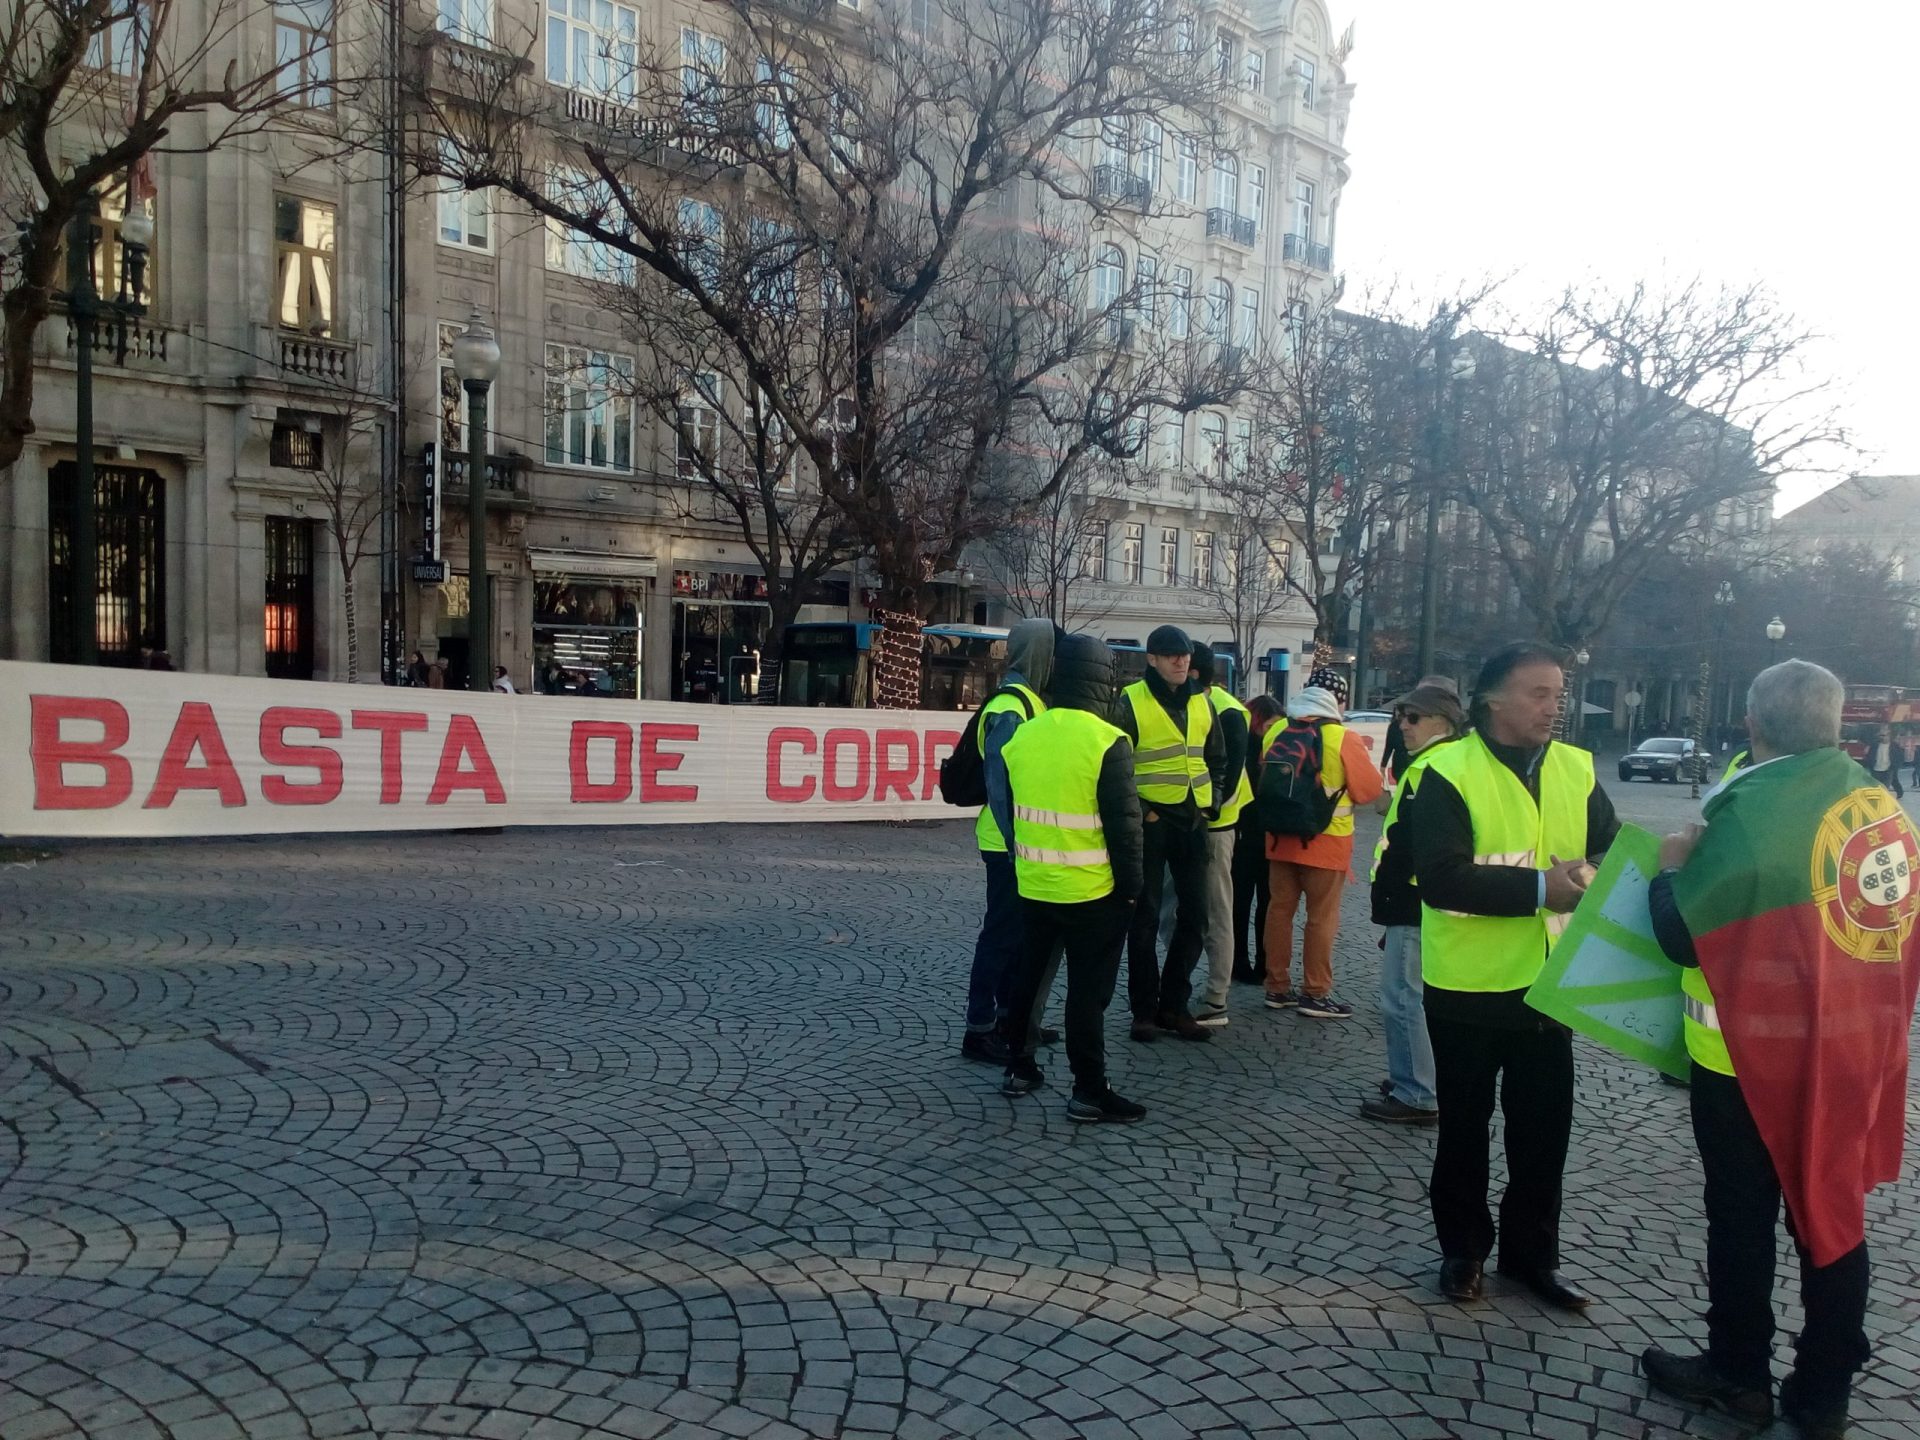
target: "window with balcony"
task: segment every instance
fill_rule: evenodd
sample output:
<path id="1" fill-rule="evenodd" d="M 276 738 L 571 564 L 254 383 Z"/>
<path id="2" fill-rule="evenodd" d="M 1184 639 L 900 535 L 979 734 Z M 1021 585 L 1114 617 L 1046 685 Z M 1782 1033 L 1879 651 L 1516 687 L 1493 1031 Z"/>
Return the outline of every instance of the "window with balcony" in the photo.
<path id="1" fill-rule="evenodd" d="M 1258 290 L 1250 286 L 1242 286 L 1239 299 L 1239 325 L 1237 339 L 1238 346 L 1251 354 L 1257 351 L 1259 338 L 1260 298 Z"/>
<path id="2" fill-rule="evenodd" d="M 439 30 L 467 43 L 478 46 L 489 46 L 493 40 L 493 0 L 438 0 L 437 10 Z"/>
<path id="3" fill-rule="evenodd" d="M 790 100 L 794 92 L 795 75 L 790 67 L 763 56 L 756 63 L 756 129 L 761 138 L 775 150 L 784 151 L 790 148 L 793 142 Z"/>
<path id="4" fill-rule="evenodd" d="M 1224 479 L 1226 471 L 1226 424 L 1224 416 L 1207 411 L 1200 416 L 1198 432 L 1198 451 L 1196 462 L 1203 473 L 1211 482 Z"/>
<path id="5" fill-rule="evenodd" d="M 1124 173 L 1131 173 L 1130 143 L 1127 122 L 1123 119 L 1110 117 L 1100 122 L 1100 142 L 1098 163 Z"/>
<path id="6" fill-rule="evenodd" d="M 1216 152 L 1213 167 L 1213 207 L 1231 215 L 1237 215 L 1239 203 L 1239 165 L 1235 156 L 1222 152 Z"/>
<path id="7" fill-rule="evenodd" d="M 1236 72 L 1236 58 L 1239 52 L 1239 44 L 1237 36 L 1225 31 L 1217 31 L 1216 36 L 1215 56 L 1218 74 L 1221 79 L 1227 81 L 1233 80 Z"/>
<path id="8" fill-rule="evenodd" d="M 677 403 L 676 448 L 676 470 L 681 479 L 699 479 L 715 457 L 722 395 L 720 378 L 715 372 L 699 371 L 688 376 Z"/>
<path id="9" fill-rule="evenodd" d="M 1317 67 L 1312 60 L 1302 57 L 1294 60 L 1294 67 L 1300 104 L 1303 109 L 1310 111 L 1315 109 L 1317 94 Z"/>
<path id="10" fill-rule="evenodd" d="M 1137 585 L 1143 582 L 1144 523 L 1140 522 L 1126 522 L 1121 526 L 1122 532 L 1119 558 L 1120 578 L 1122 582 Z"/>
<path id="11" fill-rule="evenodd" d="M 1295 299 L 1288 302 L 1285 312 L 1284 335 L 1285 355 L 1290 359 L 1296 357 L 1302 352 L 1308 325 L 1308 303 L 1302 299 Z"/>
<path id="12" fill-rule="evenodd" d="M 1189 338 L 1191 331 L 1192 297 L 1192 270 L 1188 267 L 1176 266 L 1171 268 L 1166 293 L 1168 332 L 1171 338 L 1183 340 Z"/>
<path id="13" fill-rule="evenodd" d="M 441 147 L 444 174 L 439 180 L 438 209 L 438 239 L 441 244 L 485 253 L 491 251 L 491 202 L 488 190 L 467 190 L 458 177 L 463 167 L 457 148 L 451 140 L 443 140 Z"/>
<path id="14" fill-rule="evenodd" d="M 281 329 L 313 337 L 332 337 L 335 333 L 336 296 L 335 251 L 336 214 L 332 205 L 293 196 L 275 196 L 276 322 Z"/>
<path id="15" fill-rule="evenodd" d="M 1252 419 L 1238 418 L 1233 421 L 1233 435 L 1228 462 L 1232 476 L 1243 481 L 1250 477 L 1253 451 L 1253 423 Z"/>
<path id="16" fill-rule="evenodd" d="M 1233 312 L 1233 286 L 1225 278 L 1217 278 L 1209 283 L 1206 300 L 1205 321 L 1205 339 L 1224 347 L 1231 343 L 1231 324 Z"/>
<path id="17" fill-rule="evenodd" d="M 717 208 L 703 201 L 682 198 L 678 206 L 678 221 L 684 262 L 709 292 L 719 289 L 724 261 L 724 236 L 722 216 Z"/>
<path id="18" fill-rule="evenodd" d="M 1080 570 L 1082 578 L 1102 582 L 1106 580 L 1107 560 L 1107 526 L 1099 521 L 1090 525 L 1086 534 Z"/>
<path id="19" fill-rule="evenodd" d="M 623 471 L 631 470 L 633 462 L 634 404 L 632 399 L 635 370 L 631 359 L 571 346 L 549 344 L 546 349 L 546 457 L 548 464 Z"/>
<path id="20" fill-rule="evenodd" d="M 717 129 L 722 123 L 726 64 L 726 49 L 723 40 L 692 28 L 683 28 L 681 32 L 681 108 L 683 119 L 689 124 L 709 130 Z"/>
<path id="21" fill-rule="evenodd" d="M 1175 141 L 1176 165 L 1176 197 L 1181 201 L 1191 203 L 1197 199 L 1198 187 L 1198 138 L 1180 135 Z"/>
<path id="22" fill-rule="evenodd" d="M 1158 285 L 1158 263 L 1156 257 L 1142 253 L 1136 258 L 1135 272 L 1138 297 L 1134 308 L 1137 317 L 1147 331 L 1157 330 L 1160 320 L 1160 297 Z"/>
<path id="23" fill-rule="evenodd" d="M 1209 588 L 1215 583 L 1214 549 L 1214 538 L 1211 532 L 1195 531 L 1191 537 L 1190 552 L 1192 583 L 1199 588 Z"/>
<path id="24" fill-rule="evenodd" d="M 1159 583 L 1168 586 L 1177 585 L 1179 578 L 1179 529 L 1174 527 L 1163 527 L 1160 532 L 1159 557 Z"/>
<path id="25" fill-rule="evenodd" d="M 334 102 L 332 53 L 335 18 L 333 0 L 275 0 L 275 60 L 279 92 L 293 104 L 316 108 L 330 107 Z"/>
<path id="26" fill-rule="evenodd" d="M 1144 183 L 1148 200 L 1157 191 L 1161 178 L 1164 141 L 1164 128 L 1158 120 L 1147 120 L 1142 123 L 1136 156 L 1135 172 Z"/>
<path id="27" fill-rule="evenodd" d="M 1315 227 L 1316 186 L 1311 180 L 1296 179 L 1294 189 L 1292 225 L 1292 232 L 1310 245 L 1315 239 Z"/>
<path id="28" fill-rule="evenodd" d="M 1243 213 L 1258 226 L 1264 222 L 1264 210 L 1266 199 L 1267 177 L 1266 167 L 1259 165 L 1250 165 L 1246 172 L 1244 191 L 1245 208 Z"/>
<path id="29" fill-rule="evenodd" d="M 629 104 L 636 98 L 638 58 L 638 8 L 605 0 L 548 0 L 546 72 L 550 83 Z"/>
<path id="30" fill-rule="evenodd" d="M 1184 465 L 1185 437 L 1185 416 L 1176 410 L 1162 414 L 1157 426 L 1157 464 L 1164 470 L 1177 471 Z"/>
<path id="31" fill-rule="evenodd" d="M 91 277 L 96 293 L 104 298 L 120 295 L 123 285 L 131 288 L 132 278 L 126 262 L 126 253 L 120 234 L 127 207 L 128 186 L 127 177 L 123 176 L 103 187 L 97 194 L 98 210 L 95 223 L 98 238 L 91 257 Z M 154 261 L 160 239 L 156 223 L 154 239 L 148 243 L 148 260 L 143 279 L 145 303 L 152 309 L 158 268 Z M 63 234 L 61 259 L 56 274 L 64 286 L 66 271 Z"/>
<path id="32" fill-rule="evenodd" d="M 1107 245 L 1096 251 L 1092 300 L 1094 312 L 1117 315 L 1116 309 L 1125 288 L 1125 255 L 1117 246 Z"/>
<path id="33" fill-rule="evenodd" d="M 1250 45 L 1245 54 L 1243 77 L 1243 89 L 1257 96 L 1264 92 L 1265 53 Z"/>
<path id="34" fill-rule="evenodd" d="M 604 283 L 629 283 L 635 273 L 633 257 L 605 242 L 583 235 L 550 216 L 546 222 L 545 260 L 547 268 Z M 552 178 L 553 199 L 588 214 L 599 212 L 609 226 L 620 213 L 607 182 L 579 171 L 562 170 Z"/>

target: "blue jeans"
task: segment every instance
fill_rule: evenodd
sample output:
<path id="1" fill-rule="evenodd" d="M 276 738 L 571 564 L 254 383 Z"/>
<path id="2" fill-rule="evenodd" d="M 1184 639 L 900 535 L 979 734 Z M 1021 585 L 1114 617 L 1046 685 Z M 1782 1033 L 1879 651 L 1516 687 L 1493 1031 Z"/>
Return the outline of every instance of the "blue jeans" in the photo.
<path id="1" fill-rule="evenodd" d="M 1013 859 L 1009 853 L 981 851 L 981 858 L 986 867 L 987 897 L 985 913 L 975 948 L 969 983 L 966 1029 L 975 1034 L 994 1030 L 1001 1006 L 1005 1003 L 1020 952 L 1024 927 Z"/>
<path id="2" fill-rule="evenodd" d="M 1387 1045 L 1387 1066 L 1392 1097 L 1414 1108 L 1433 1109 L 1437 1104 L 1435 1062 L 1424 1013 L 1419 926 L 1389 926 L 1385 930 L 1380 1003 Z"/>

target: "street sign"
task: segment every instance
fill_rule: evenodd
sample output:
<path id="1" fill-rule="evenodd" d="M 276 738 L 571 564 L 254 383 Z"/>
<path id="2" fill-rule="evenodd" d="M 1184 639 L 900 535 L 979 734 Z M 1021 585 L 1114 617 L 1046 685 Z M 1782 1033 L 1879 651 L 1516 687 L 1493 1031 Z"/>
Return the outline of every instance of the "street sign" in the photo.
<path id="1" fill-rule="evenodd" d="M 422 558 L 437 561 L 441 559 L 441 527 L 439 469 L 436 444 L 430 442 L 425 445 L 423 455 L 423 495 Z M 415 580 L 421 579 L 416 565 Z"/>
<path id="2" fill-rule="evenodd" d="M 447 566 L 445 560 L 420 557 L 416 557 L 412 563 L 412 577 L 415 583 L 434 585 L 444 584 L 447 577 Z"/>

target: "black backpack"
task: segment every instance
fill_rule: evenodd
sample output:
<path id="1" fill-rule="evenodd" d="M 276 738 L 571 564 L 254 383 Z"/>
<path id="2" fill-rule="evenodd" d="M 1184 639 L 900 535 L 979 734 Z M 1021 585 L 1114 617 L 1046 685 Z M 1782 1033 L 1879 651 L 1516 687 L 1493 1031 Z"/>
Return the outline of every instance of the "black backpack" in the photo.
<path id="1" fill-rule="evenodd" d="M 1024 690 L 1015 686 L 1005 686 L 994 692 L 971 717 L 955 749 L 940 762 L 939 789 L 944 802 L 952 806 L 975 807 L 985 805 L 988 800 L 979 733 L 982 715 L 991 701 L 1004 695 L 1011 695 L 1018 699 L 1026 720 L 1035 714 L 1032 701 Z"/>
<path id="2" fill-rule="evenodd" d="M 1323 753 L 1322 721 L 1318 719 L 1290 720 L 1269 748 L 1262 762 L 1259 788 L 1254 801 L 1256 819 L 1261 829 L 1270 835 L 1295 837 L 1305 844 L 1330 826 L 1345 789 L 1328 794 L 1321 781 Z"/>

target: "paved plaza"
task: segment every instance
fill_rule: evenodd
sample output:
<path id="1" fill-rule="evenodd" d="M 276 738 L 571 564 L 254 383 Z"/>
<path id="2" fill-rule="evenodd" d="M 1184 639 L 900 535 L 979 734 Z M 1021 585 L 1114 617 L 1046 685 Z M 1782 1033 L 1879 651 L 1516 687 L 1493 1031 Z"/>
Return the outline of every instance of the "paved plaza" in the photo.
<path id="1" fill-rule="evenodd" d="M 1358 1018 L 1344 1025 L 1266 1013 L 1255 990 L 1236 986 L 1232 1026 L 1209 1045 L 1128 1043 L 1119 1010 L 1108 1023 L 1116 1087 L 1152 1109 L 1134 1128 L 1067 1125 L 1063 1055 L 1037 1098 L 1003 1099 L 996 1073 L 957 1060 L 962 987 L 983 885 L 964 825 L 843 825 L 76 845 L 45 861 L 0 867 L 0 1436 L 5 1440 L 292 1440 L 296 1437 L 1057 1437 L 1737 1436 L 1738 1429 L 1650 1398 L 1633 1365 L 1644 1345 L 1698 1342 L 1703 1233 L 1685 1093 L 1583 1044 L 1565 1236 L 1570 1270 L 1598 1296 L 1585 1319 L 1550 1312 L 1502 1281 L 1473 1309 L 1440 1302 L 1424 1194 L 1432 1134 L 1367 1125 L 1355 1109 L 1382 1071 L 1376 957 L 1362 889 L 1350 890 L 1338 973 Z M 1873 1200 L 1875 1358 L 1856 1399 L 1857 1433 L 1893 1440 L 1920 1436 L 1920 1205 L 1911 1182 Z M 1684 792 L 1611 786 L 1627 814 L 1663 822 L 1686 814 Z"/>

